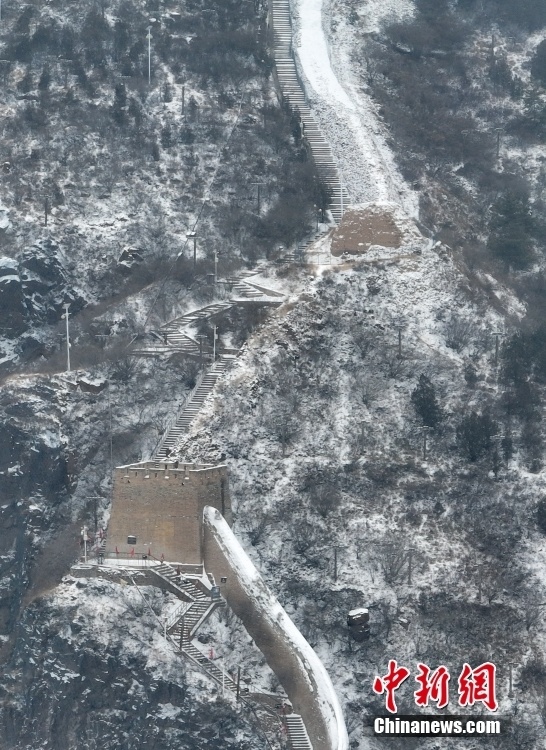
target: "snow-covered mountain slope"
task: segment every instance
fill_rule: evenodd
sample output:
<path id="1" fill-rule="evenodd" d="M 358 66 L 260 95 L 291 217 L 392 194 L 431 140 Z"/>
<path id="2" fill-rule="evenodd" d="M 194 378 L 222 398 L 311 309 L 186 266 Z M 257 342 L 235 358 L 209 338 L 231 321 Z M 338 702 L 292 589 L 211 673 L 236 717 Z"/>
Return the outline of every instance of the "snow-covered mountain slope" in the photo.
<path id="1" fill-rule="evenodd" d="M 27 610 L 19 625 L 17 643 L 10 662 L 4 667 L 0 696 L 0 743 L 3 748 L 64 750 L 82 745 L 91 750 L 107 747 L 118 748 L 147 748 L 160 747 L 166 750 L 225 748 L 256 750 L 263 747 L 264 737 L 257 737 L 252 718 L 244 709 L 236 713 L 233 700 L 221 696 L 221 688 L 200 672 L 192 670 L 163 637 L 158 619 L 173 603 L 154 587 L 121 586 L 104 581 L 67 578 L 52 594 L 37 601 Z"/>
<path id="2" fill-rule="evenodd" d="M 366 717 L 382 712 L 381 700 L 370 691 L 373 678 L 391 657 L 413 669 L 417 661 L 448 665 L 454 674 L 465 661 L 480 663 L 491 658 L 499 667 L 498 695 L 503 711 L 513 710 L 516 699 L 525 705 L 528 733 L 539 709 L 528 686 L 515 697 L 507 694 L 506 662 L 513 660 L 524 675 L 532 648 L 540 648 L 544 636 L 539 621 L 532 617 L 534 604 L 543 594 L 543 580 L 528 563 L 544 545 L 535 531 L 531 512 L 544 484 L 542 475 L 527 471 L 525 440 L 517 425 L 503 416 L 494 359 L 494 332 L 517 318 L 518 313 L 475 287 L 444 249 L 438 248 L 417 254 L 359 263 L 352 269 L 325 271 L 315 279 L 300 275 L 301 291 L 249 342 L 240 363 L 201 414 L 182 448 L 184 457 L 227 461 L 236 511 L 235 531 L 289 613 L 323 661 L 341 698 L 353 748 L 381 747 L 367 736 Z M 494 444 L 477 460 L 469 460 L 460 437 L 462 423 L 473 414 L 493 413 L 499 432 L 511 428 L 515 453 L 507 459 L 494 455 Z M 442 416 L 423 444 L 423 425 L 411 398 L 424 374 L 431 380 Z M 344 623 L 347 613 L 358 605 L 370 608 L 373 635 L 367 644 L 351 643 Z M 414 712 L 410 688 L 401 691 L 402 713 Z"/>
<path id="3" fill-rule="evenodd" d="M 0 213 L 4 286 L 18 305 L 7 305 L 2 360 L 20 363 L 24 355 L 45 357 L 42 375 L 8 377 L 2 384 L 4 439 L 1 445 L 1 633 L 5 651 L 0 709 L 6 750 L 75 749 L 84 739 L 92 750 L 107 743 L 121 747 L 262 747 L 255 731 L 188 668 L 186 686 L 137 590 L 117 585 L 68 581 L 50 591 L 76 554 L 81 521 L 107 520 L 109 463 L 148 456 L 195 373 L 183 366 L 121 358 L 111 390 L 102 350 L 89 341 L 114 333 L 111 350 L 127 351 L 123 336 L 204 303 L 214 292 L 197 278 L 212 268 L 214 243 L 229 251 L 221 260 L 226 276 L 242 258 L 250 259 L 304 235 L 313 203 L 313 181 L 289 118 L 275 106 L 265 60 L 245 55 L 254 3 L 222 0 L 209 9 L 193 0 L 184 4 L 184 18 L 153 5 L 162 88 L 147 89 L 144 41 L 149 7 L 127 17 L 127 4 L 103 4 L 108 30 L 106 82 L 102 61 L 59 61 L 51 76 L 44 61 L 49 25 L 67 18 L 80 29 L 82 7 L 43 6 L 44 19 L 25 8 L 2 25 L 2 57 L 36 48 L 29 62 L 15 57 L 6 77 L 7 188 Z M 371 693 L 371 681 L 393 656 L 413 667 L 417 661 L 448 664 L 455 675 L 464 661 L 498 663 L 500 709 L 519 718 L 496 748 L 540 748 L 543 714 L 545 636 L 542 623 L 546 545 L 536 523 L 544 492 L 540 407 L 544 388 L 533 360 L 523 378 L 506 379 L 507 351 L 525 308 L 506 287 L 475 267 L 471 271 L 445 246 L 421 250 L 375 251 L 353 266 L 324 270 L 281 268 L 274 283 L 292 290 L 292 299 L 251 338 L 239 363 L 204 410 L 184 445 L 184 457 L 228 461 L 237 511 L 235 531 L 272 589 L 325 664 L 343 704 L 353 750 L 382 746 L 368 736 L 368 718 L 384 711 L 384 701 Z M 352 34 L 351 12 L 373 33 L 387 21 L 411 17 L 412 7 L 404 2 L 323 3 L 300 0 L 296 44 L 313 103 L 355 201 L 392 201 L 416 215 L 414 194 L 399 177 L 376 111 L 358 81 L 358 40 Z M 94 395 L 57 376 L 64 366 L 55 327 L 46 320 L 48 305 L 58 322 L 65 296 L 99 305 L 75 322 L 74 354 L 83 352 Z M 248 14 L 230 38 L 238 51 L 224 66 L 216 56 L 224 35 L 211 36 L 206 20 L 227 22 L 227 13 Z M 349 639 L 345 617 L 356 606 L 367 606 L 371 615 L 371 640 L 358 644 Z M 47 236 L 58 241 L 41 268 L 28 269 L 52 194 Z M 241 83 L 251 71 L 238 137 L 221 149 L 238 113 Z M 186 235 L 201 208 L 197 277 Z M 247 319 L 230 321 L 226 340 L 243 341 L 253 327 Z M 203 634 L 214 647 L 230 634 L 225 622 L 211 622 Z M 237 639 L 227 655 L 231 668 L 247 656 L 236 622 Z M 254 651 L 251 668 L 262 688 L 270 678 Z M 23 320 L 29 332 L 22 342 L 6 331 Z M 403 689 L 398 705 L 413 714 L 411 689 Z M 423 158 L 423 171 L 434 175 L 445 162 Z M 266 181 L 260 208 L 250 178 Z M 89 8 L 92 23 L 104 32 L 100 10 Z M 193 114 L 179 124 L 182 96 Z M 512 663 L 515 689 L 509 696 L 507 664 Z M 43 167 L 50 161 L 59 167 L 50 180 Z M 507 160 L 492 177 L 508 176 Z M 486 214 L 488 195 L 473 210 Z M 127 143 L 116 119 L 133 133 Z M 495 336 L 508 341 L 495 355 Z M 116 87 L 118 73 L 125 76 L 125 91 Z M 69 130 L 57 127 L 68 111 Z M 149 594 L 159 614 L 166 606 Z"/>

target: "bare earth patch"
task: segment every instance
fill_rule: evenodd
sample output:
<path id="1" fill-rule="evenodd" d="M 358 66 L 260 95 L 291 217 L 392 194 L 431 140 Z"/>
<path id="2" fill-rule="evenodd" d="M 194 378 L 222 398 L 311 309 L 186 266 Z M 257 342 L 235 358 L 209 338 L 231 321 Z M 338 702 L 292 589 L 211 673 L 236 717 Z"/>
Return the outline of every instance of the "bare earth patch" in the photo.
<path id="1" fill-rule="evenodd" d="M 364 206 L 349 207 L 346 211 L 340 224 L 333 233 L 331 248 L 332 255 L 338 257 L 345 253 L 353 255 L 360 255 L 366 253 L 373 246 L 396 249 L 423 239 L 414 222 L 402 215 L 399 207 L 392 204 L 368 204 Z"/>

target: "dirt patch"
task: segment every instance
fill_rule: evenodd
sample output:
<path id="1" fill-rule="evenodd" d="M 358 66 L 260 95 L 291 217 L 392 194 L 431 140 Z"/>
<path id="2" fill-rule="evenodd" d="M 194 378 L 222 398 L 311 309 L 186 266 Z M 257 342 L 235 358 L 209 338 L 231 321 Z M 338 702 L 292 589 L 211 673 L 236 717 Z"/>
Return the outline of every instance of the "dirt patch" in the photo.
<path id="1" fill-rule="evenodd" d="M 390 248 L 398 248 L 402 245 L 403 236 L 394 219 L 389 213 L 385 212 L 378 213 L 370 209 L 356 211 L 350 210 L 346 212 L 340 225 L 333 235 L 331 251 L 333 255 L 339 257 L 344 253 L 357 254 L 365 253 L 373 245 L 378 245 Z"/>

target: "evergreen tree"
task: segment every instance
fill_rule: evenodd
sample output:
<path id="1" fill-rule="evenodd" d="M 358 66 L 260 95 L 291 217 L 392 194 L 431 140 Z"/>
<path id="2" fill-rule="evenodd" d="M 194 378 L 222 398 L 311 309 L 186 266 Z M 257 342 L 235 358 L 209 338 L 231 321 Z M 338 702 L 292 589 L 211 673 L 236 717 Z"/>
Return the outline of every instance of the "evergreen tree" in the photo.
<path id="1" fill-rule="evenodd" d="M 126 86 L 122 83 L 117 83 L 115 89 L 114 102 L 112 108 L 112 113 L 115 120 L 121 126 L 125 121 L 125 113 L 127 102 Z"/>
<path id="2" fill-rule="evenodd" d="M 48 90 L 50 84 L 51 78 L 50 71 L 48 66 L 44 66 L 39 80 L 38 87 L 40 91 L 44 91 Z"/>
<path id="3" fill-rule="evenodd" d="M 538 80 L 542 85 L 546 87 L 546 39 L 544 39 L 538 46 L 531 64 L 531 75 Z"/>
<path id="4" fill-rule="evenodd" d="M 509 266 L 521 269 L 527 267 L 533 259 L 532 240 L 532 234 L 534 227 L 528 196 L 520 192 L 507 192 L 500 197 L 493 206 L 493 214 L 489 225 L 490 233 L 488 241 L 488 246 L 492 253 Z"/>
<path id="5" fill-rule="evenodd" d="M 418 415 L 421 419 L 424 425 L 433 428 L 437 426 L 441 421 L 442 417 L 442 412 L 437 400 L 434 386 L 428 377 L 422 374 L 419 379 L 419 383 L 411 395 L 411 400 Z"/>

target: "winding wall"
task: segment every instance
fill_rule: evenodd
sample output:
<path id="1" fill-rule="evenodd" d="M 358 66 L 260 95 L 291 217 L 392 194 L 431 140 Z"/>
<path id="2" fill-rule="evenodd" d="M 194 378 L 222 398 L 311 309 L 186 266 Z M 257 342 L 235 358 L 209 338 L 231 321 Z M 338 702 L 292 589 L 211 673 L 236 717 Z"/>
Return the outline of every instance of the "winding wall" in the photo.
<path id="1" fill-rule="evenodd" d="M 299 77 L 293 51 L 292 40 L 292 27 L 289 0 L 270 0 L 270 22 L 273 32 L 273 51 L 279 87 L 283 97 L 293 111 L 298 113 L 301 120 L 303 135 L 308 144 L 320 178 L 331 192 L 331 201 L 329 209 L 335 222 L 340 223 L 348 197 L 330 147 L 310 109 L 304 89 Z"/>
<path id="2" fill-rule="evenodd" d="M 301 715 L 314 750 L 348 750 L 348 737 L 340 705 L 331 681 L 321 661 L 293 623 L 271 592 L 237 540 L 227 523 L 215 508 L 205 507 L 203 520 L 204 546 L 204 558 L 206 570 L 214 575 L 216 580 L 227 579 L 222 591 L 230 607 L 240 619 L 282 684 L 296 712 Z"/>

